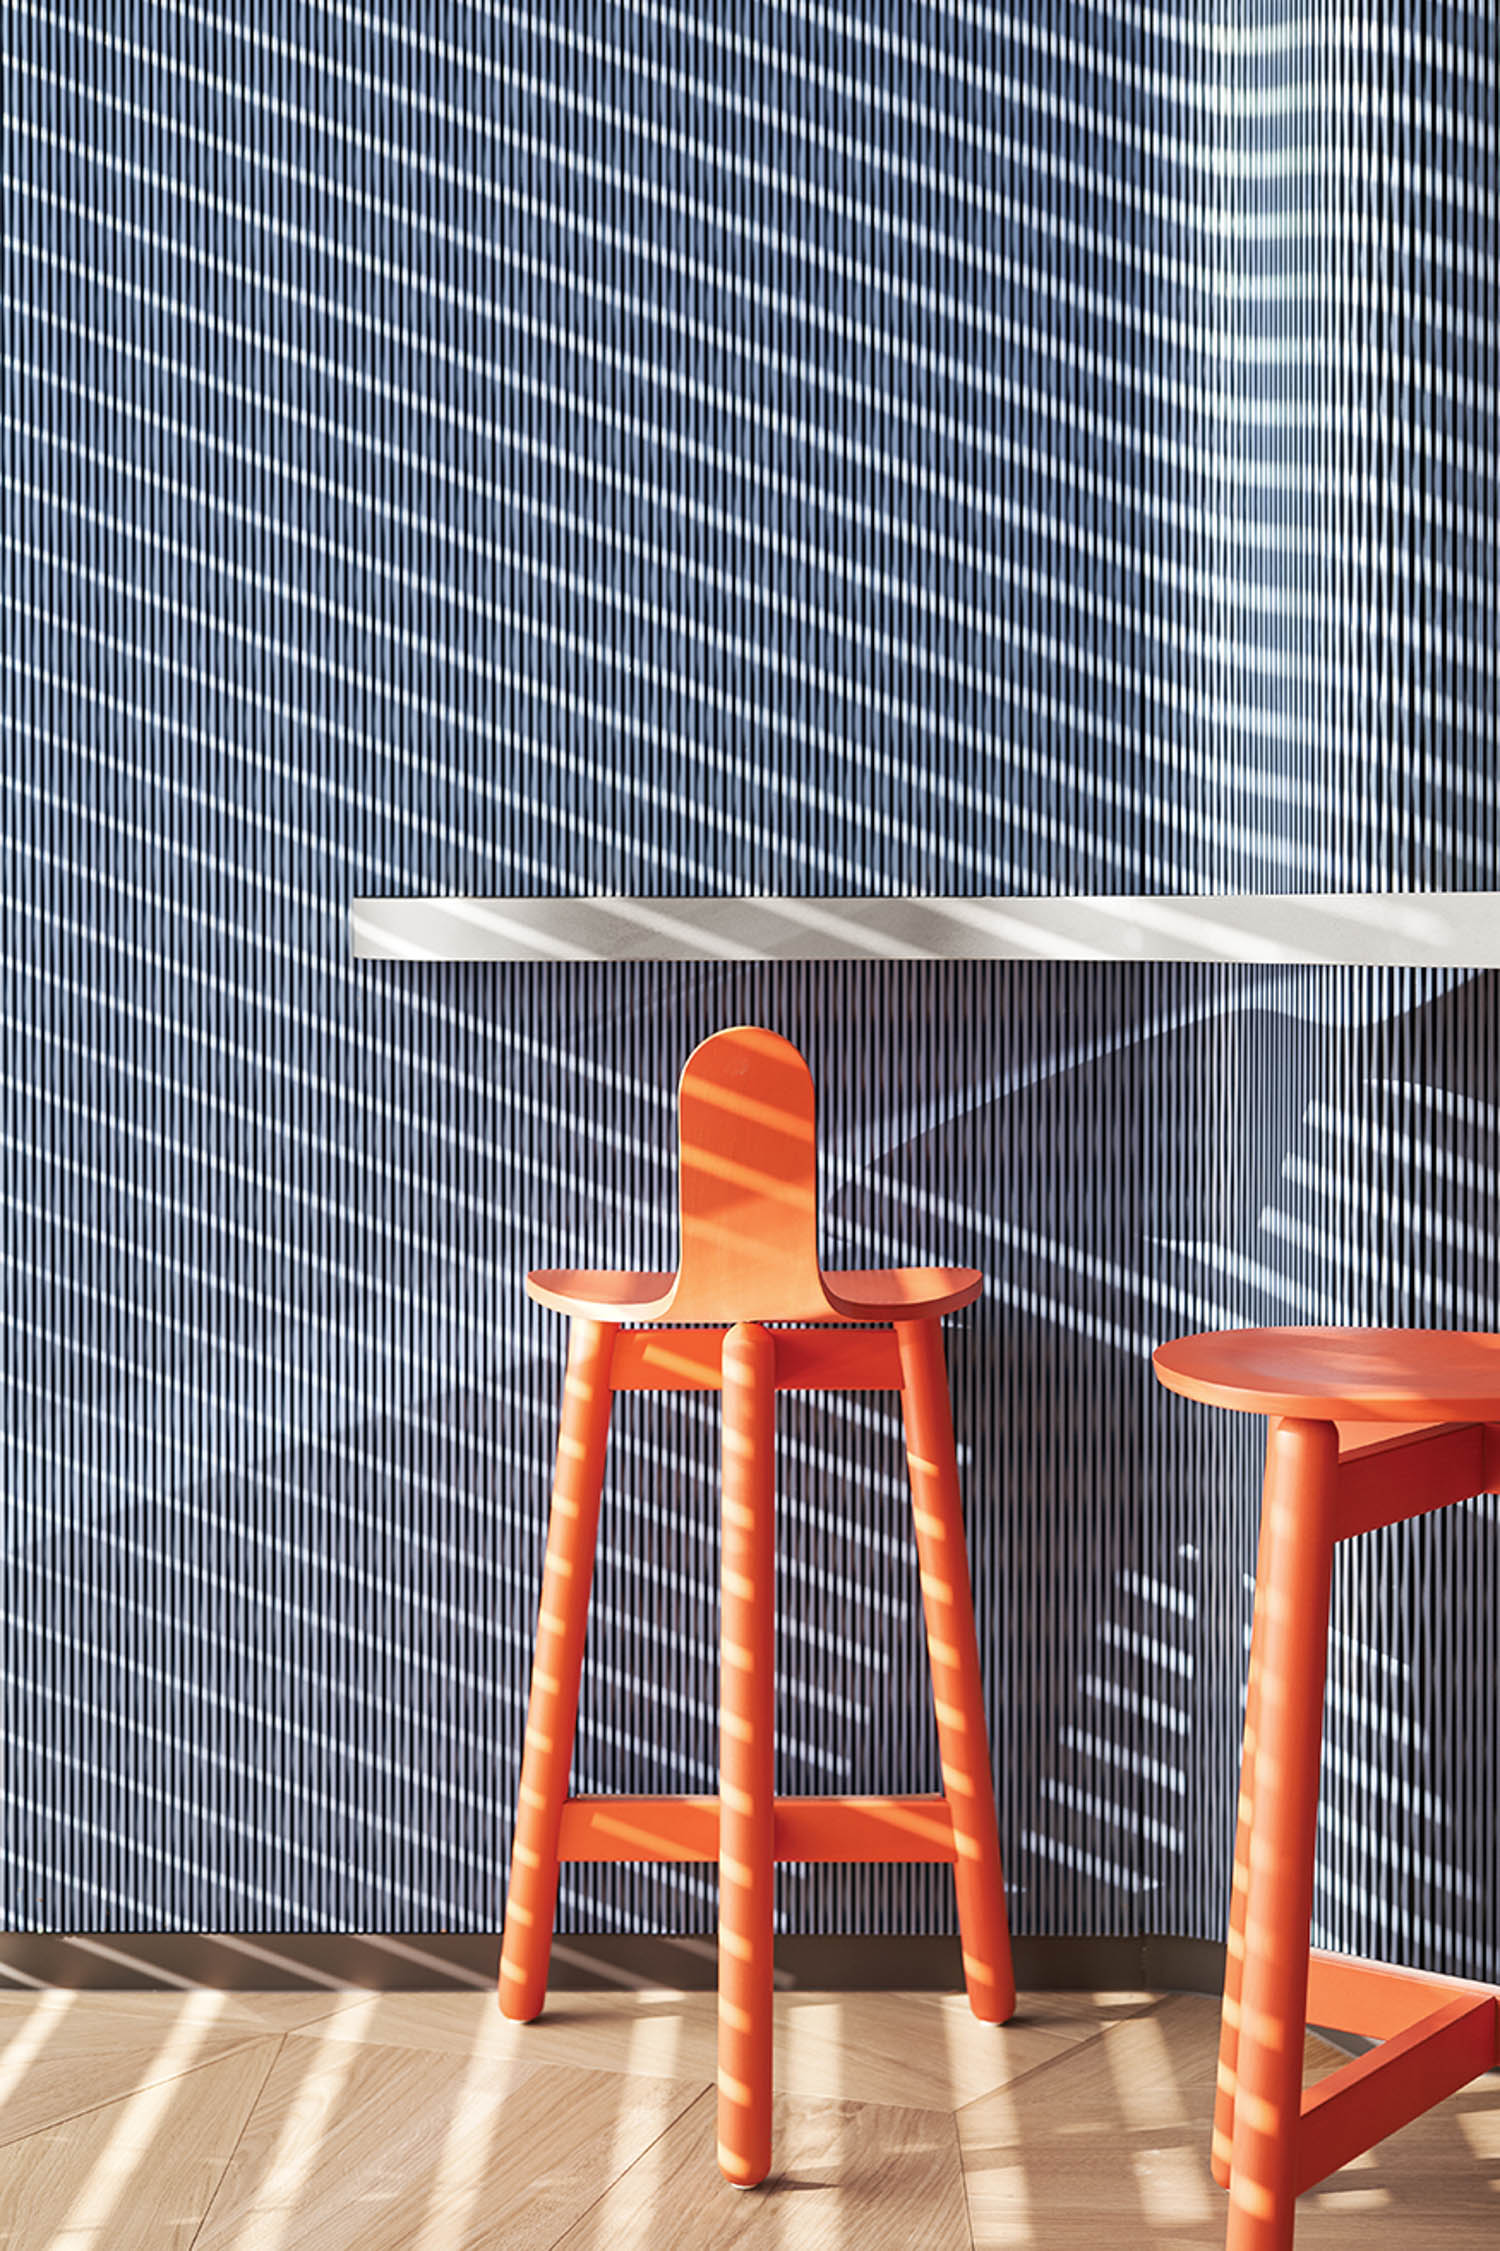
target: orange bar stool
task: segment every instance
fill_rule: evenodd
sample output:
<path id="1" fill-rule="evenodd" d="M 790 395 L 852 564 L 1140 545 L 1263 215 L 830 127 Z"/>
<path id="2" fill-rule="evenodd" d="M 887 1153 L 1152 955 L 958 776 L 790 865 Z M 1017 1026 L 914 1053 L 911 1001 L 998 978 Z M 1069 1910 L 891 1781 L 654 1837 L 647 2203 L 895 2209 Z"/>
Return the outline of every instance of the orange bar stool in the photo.
<path id="1" fill-rule="evenodd" d="M 1500 2061 L 1500 1990 L 1312 1950 L 1309 1946 L 1333 1549 L 1336 1543 L 1500 1486 L 1500 1336 L 1440 1331 L 1274 1328 L 1182 1337 L 1157 1349 L 1153 1365 L 1163 1385 L 1192 1399 L 1270 1417 L 1251 1644 L 1212 2153 L 1213 2174 L 1230 2192 L 1227 2251 L 1291 2251 L 1296 2196 Z M 1300 2072 L 1307 2022 L 1344 2029 L 1380 2043 L 1305 2092 Z"/>
<path id="2" fill-rule="evenodd" d="M 553 1271 L 528 1275 L 530 1296 L 570 1317 L 570 1340 L 499 1975 L 500 2008 L 518 2022 L 536 2018 L 545 1999 L 560 1861 L 717 1861 L 720 1879 L 718 2157 L 727 2179 L 744 2188 L 763 2180 L 771 2164 L 773 1867 L 777 1861 L 924 1861 L 953 1865 L 968 1999 L 979 2020 L 1006 2022 L 1016 2001 L 940 1320 L 975 1299 L 983 1284 L 976 1270 L 823 1271 L 818 1260 L 814 1090 L 805 1061 L 781 1036 L 740 1026 L 706 1039 L 687 1060 L 679 1085 L 680 1258 L 677 1273 Z M 773 1791 L 774 1397 L 794 1389 L 901 1393 L 943 1784 L 940 1796 L 776 1798 Z M 587 1797 L 568 1792 L 611 1399 L 630 1390 L 723 1392 L 720 1788 L 717 1797 Z"/>

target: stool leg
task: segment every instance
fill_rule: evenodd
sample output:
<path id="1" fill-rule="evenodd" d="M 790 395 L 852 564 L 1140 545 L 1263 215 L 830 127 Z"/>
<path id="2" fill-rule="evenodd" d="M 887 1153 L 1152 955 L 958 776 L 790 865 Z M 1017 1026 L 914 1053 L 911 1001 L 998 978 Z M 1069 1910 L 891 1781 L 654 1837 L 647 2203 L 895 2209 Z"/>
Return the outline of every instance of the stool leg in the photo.
<path id="1" fill-rule="evenodd" d="M 771 2160 L 774 1823 L 774 1340 L 764 1328 L 741 1323 L 728 1330 L 723 1345 L 723 1492 L 720 1731 L 720 1910 L 718 2076 L 718 2160 L 727 2179 L 745 2188 L 764 2180 Z"/>
<path id="2" fill-rule="evenodd" d="M 956 1845 L 955 1884 L 967 1990 L 973 2014 L 983 2022 L 1005 2023 L 1015 2010 L 1015 1991 L 988 1741 L 940 1323 L 930 1319 L 894 1324 L 903 1380 L 902 1399 L 916 1536 L 943 1779 Z"/>
<path id="3" fill-rule="evenodd" d="M 611 1403 L 610 1370 L 616 1326 L 578 1318 L 572 1323 L 531 1684 L 500 1968 L 499 1996 L 502 2013 L 516 2021 L 529 2021 L 540 2013 L 545 1998 L 556 1903 L 559 1829 L 569 1782 Z"/>
<path id="4" fill-rule="evenodd" d="M 1286 1420 L 1270 1432 L 1256 1590 L 1257 1631 L 1261 1638 L 1238 2036 L 1226 2251 L 1289 2251 L 1293 2243 L 1322 1725 L 1337 1489 L 1338 1434 L 1332 1423 Z"/>
<path id="5" fill-rule="evenodd" d="M 1253 1614 L 1231 1880 L 1231 1891 L 1210 2166 L 1218 2185 L 1228 2187 L 1234 2122 L 1234 2099 L 1245 1941 L 1245 1919 L 1248 1890 L 1250 1840 L 1253 1817 L 1255 1761 L 1259 1730 L 1259 1682 L 1264 1659 L 1265 1613 L 1257 1603 Z M 1268 1432 L 1266 1483 L 1270 1477 L 1272 1428 Z"/>

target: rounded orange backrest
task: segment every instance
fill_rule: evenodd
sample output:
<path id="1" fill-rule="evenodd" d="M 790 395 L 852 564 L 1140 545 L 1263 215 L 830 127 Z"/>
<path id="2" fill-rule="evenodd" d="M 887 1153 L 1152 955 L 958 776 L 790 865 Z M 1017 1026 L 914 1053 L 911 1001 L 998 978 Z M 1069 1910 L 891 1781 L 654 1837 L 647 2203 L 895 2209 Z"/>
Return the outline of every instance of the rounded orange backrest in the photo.
<path id="1" fill-rule="evenodd" d="M 673 1320 L 713 1322 L 826 1318 L 831 1309 L 818 1262 L 814 1089 L 808 1067 L 799 1052 L 780 1035 L 756 1026 L 735 1026 L 705 1039 L 689 1056 L 679 1081 L 679 1168 L 680 1260 L 669 1309 Z"/>

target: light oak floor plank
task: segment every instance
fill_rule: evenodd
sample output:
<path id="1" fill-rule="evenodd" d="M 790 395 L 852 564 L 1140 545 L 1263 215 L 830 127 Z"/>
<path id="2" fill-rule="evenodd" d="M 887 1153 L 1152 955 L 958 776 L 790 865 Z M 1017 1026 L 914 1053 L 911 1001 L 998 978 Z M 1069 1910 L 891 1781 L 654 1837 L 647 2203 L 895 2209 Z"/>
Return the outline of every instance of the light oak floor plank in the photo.
<path id="1" fill-rule="evenodd" d="M 736 2192 L 721 2177 L 714 2158 L 716 2099 L 709 2091 L 563 2236 L 556 2251 L 970 2251 L 971 2239 L 953 2117 L 938 2111 L 829 2101 L 777 2099 L 774 2115 L 774 2172 L 755 2190 Z"/>
<path id="2" fill-rule="evenodd" d="M 180 1990 L 42 1988 L 0 1993 L 0 2042 L 8 2036 L 8 2029 L 45 2006 L 92 2010 L 106 2008 L 121 2017 L 133 2016 L 149 2026 L 159 2027 L 180 2013 L 187 1999 L 201 1988 L 185 1987 Z M 312 2023 L 368 1999 L 370 1989 L 344 1988 L 317 1993 L 302 1991 L 245 1992 L 221 1991 L 216 1997 L 219 2020 L 224 2024 L 277 2033 Z"/>
<path id="3" fill-rule="evenodd" d="M 347 1989 L 318 1994 L 294 1992 L 230 1993 L 225 1996 L 227 2015 L 241 2017 L 267 2031 L 290 2032 L 321 2025 L 325 2020 L 350 2008 L 362 2005 L 372 1997 L 372 1989 Z"/>
<path id="4" fill-rule="evenodd" d="M 26 2008 L 7 2007 L 0 2015 L 0 2147 L 226 2055 L 264 2038 L 272 2028 L 245 2011 L 228 2007 L 219 1994 L 124 1994 L 53 1991 L 29 1997 Z"/>
<path id="5" fill-rule="evenodd" d="M 0 2149 L 0 2251 L 190 2251 L 205 2211 L 282 2043 L 273 2036 L 240 2048 L 234 2053 L 37 2131 Z"/>
<path id="6" fill-rule="evenodd" d="M 612 2073 L 530 2067 L 495 2059 L 439 2055 L 429 2050 L 288 2038 L 220 2185 L 194 2251 L 545 2251 L 698 2098 L 702 2086 Z"/>
<path id="7" fill-rule="evenodd" d="M 1155 1998 L 1136 1994 L 1024 1995 L 1012 2024 L 998 2027 L 976 2023 L 963 1996 L 928 1993 L 817 1993 L 799 1990 L 776 1995 L 774 2077 L 779 2094 L 951 2110 L 1096 2036 L 1104 2026 L 1157 2006 Z M 332 2017 L 303 2036 L 427 2048 L 446 2053 L 713 2081 L 716 2071 L 716 1997 L 712 1994 L 656 1991 L 630 1994 L 567 1991 L 550 1997 L 543 2015 L 529 2026 L 507 2023 L 490 1995 L 393 1993 L 377 1997 L 356 2015 Z"/>

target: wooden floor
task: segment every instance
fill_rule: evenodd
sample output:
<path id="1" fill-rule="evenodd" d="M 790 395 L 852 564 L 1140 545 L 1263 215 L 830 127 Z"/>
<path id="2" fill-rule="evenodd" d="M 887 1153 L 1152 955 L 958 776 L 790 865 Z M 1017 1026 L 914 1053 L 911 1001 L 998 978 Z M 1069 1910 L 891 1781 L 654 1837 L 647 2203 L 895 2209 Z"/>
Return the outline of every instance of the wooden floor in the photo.
<path id="1" fill-rule="evenodd" d="M 653 1990 L 558 1994 L 535 2026 L 505 2025 L 490 1994 L 25 1993 L 0 1996 L 0 2246 L 5 2251 L 581 2251 L 710 2251 L 726 2245 L 797 2251 L 1089 2251 L 1221 2245 L 1225 2204 L 1206 2172 L 1217 2007 L 1199 1996 L 1027 1994 L 1011 2027 L 978 2027 L 956 1996 L 790 1993 L 778 1995 L 776 2173 L 760 2191 L 732 2192 L 714 2167 L 714 1997 Z M 1500 2075 L 1490 2075 L 1302 2200 L 1297 2251 L 1447 2251 L 1500 2244 Z M 1310 2074 L 1335 2067 L 1337 2051 L 1309 2040 Z"/>

